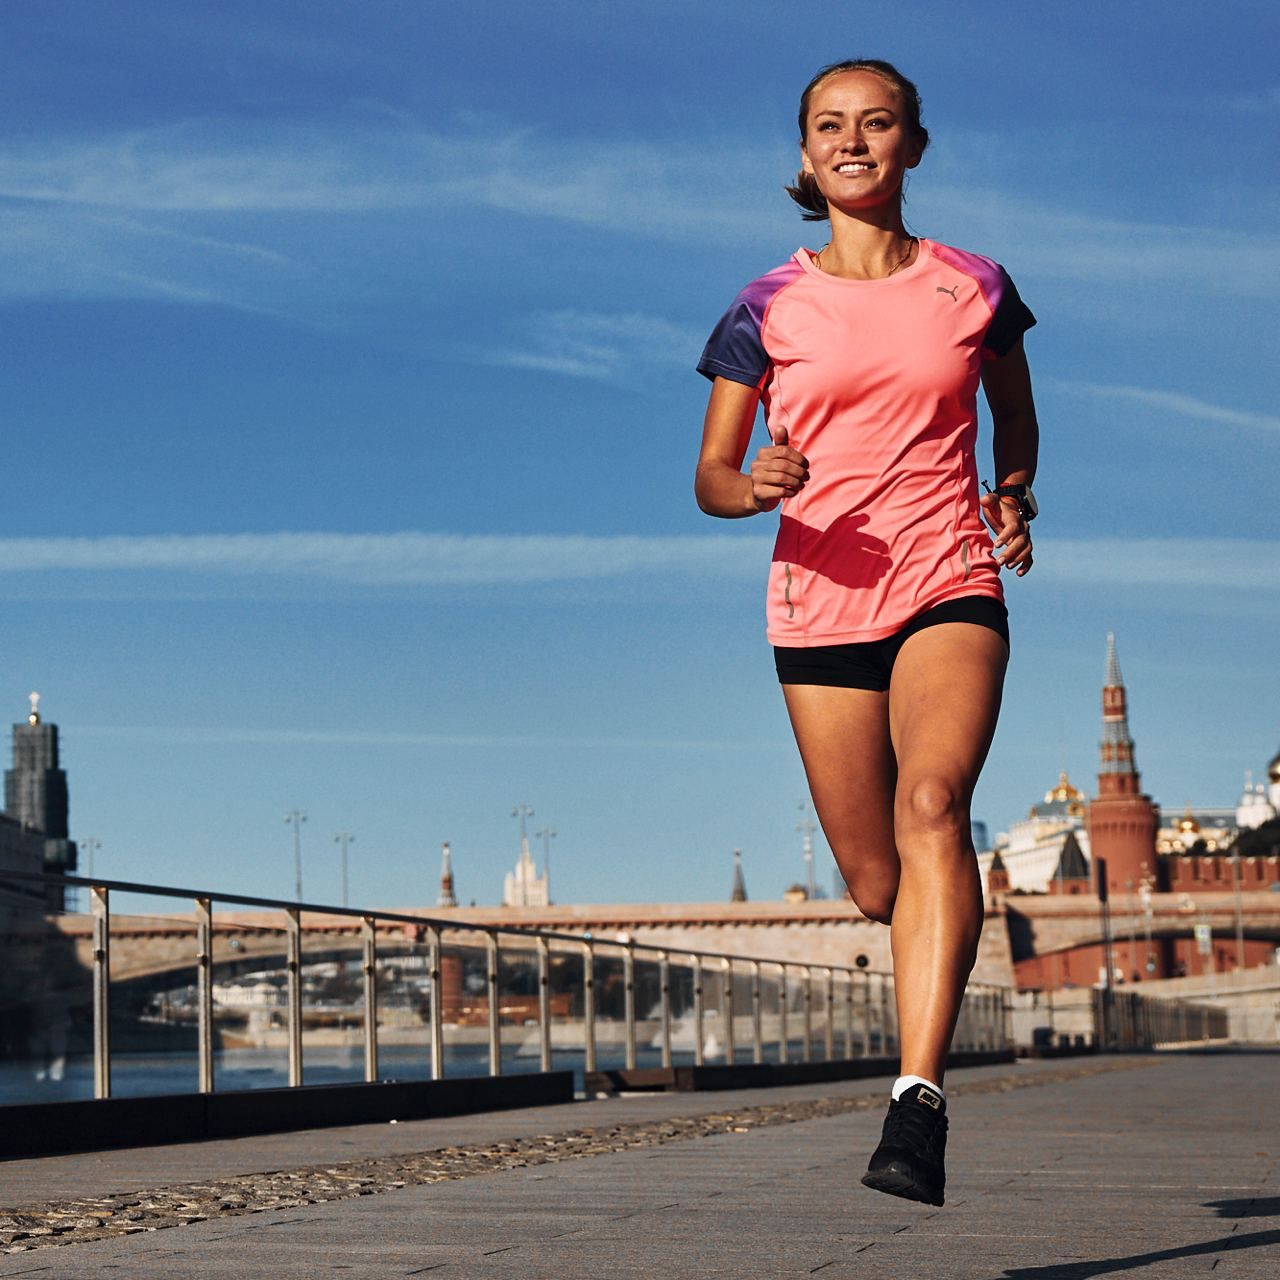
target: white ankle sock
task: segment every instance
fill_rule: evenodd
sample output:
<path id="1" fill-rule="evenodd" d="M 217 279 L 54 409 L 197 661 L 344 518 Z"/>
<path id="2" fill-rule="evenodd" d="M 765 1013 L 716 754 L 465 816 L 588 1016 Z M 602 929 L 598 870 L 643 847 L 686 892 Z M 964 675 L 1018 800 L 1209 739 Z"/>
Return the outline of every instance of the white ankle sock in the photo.
<path id="1" fill-rule="evenodd" d="M 894 1101 L 899 1100 L 904 1092 L 916 1085 L 924 1085 L 939 1094 L 945 1102 L 946 1096 L 944 1090 L 938 1085 L 932 1081 L 917 1075 L 905 1075 L 897 1078 L 892 1088 L 891 1096 Z"/>

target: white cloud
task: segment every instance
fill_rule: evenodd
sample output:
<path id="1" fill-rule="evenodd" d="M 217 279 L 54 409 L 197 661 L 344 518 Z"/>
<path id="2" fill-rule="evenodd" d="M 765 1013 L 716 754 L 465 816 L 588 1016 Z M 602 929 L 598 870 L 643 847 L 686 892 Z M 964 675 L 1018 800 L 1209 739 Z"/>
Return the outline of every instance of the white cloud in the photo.
<path id="1" fill-rule="evenodd" d="M 186 728 L 116 725 L 77 726 L 76 738 L 120 739 L 180 745 L 264 745 L 358 747 L 363 748 L 402 747 L 586 749 L 721 750 L 776 750 L 776 740 L 722 739 L 693 739 L 528 735 L 465 735 L 237 727 L 211 728 Z"/>
<path id="2" fill-rule="evenodd" d="M 480 356 L 486 362 L 596 379 L 606 379 L 655 366 L 671 366 L 687 370 L 694 365 L 703 340 L 699 334 L 649 314 L 564 310 L 536 313 L 524 324 L 524 347 L 514 346 Z"/>
<path id="3" fill-rule="evenodd" d="M 1216 227 L 1130 222 L 1082 214 L 1038 200 L 980 188 L 920 182 L 919 213 L 957 243 L 998 256 L 1018 275 L 1029 272 L 1052 279 L 1091 282 L 1110 290 L 1138 284 L 1157 285 L 1167 294 L 1169 311 L 1181 311 L 1195 299 L 1182 291 L 1192 287 L 1207 294 L 1274 298 L 1272 282 L 1280 272 L 1280 240 Z"/>
<path id="4" fill-rule="evenodd" d="M 482 208 L 608 229 L 629 236 L 720 245 L 786 243 L 806 237 L 780 187 L 791 172 L 790 146 L 782 141 L 717 149 L 714 182 L 707 182 L 708 157 L 703 143 L 657 145 L 625 137 L 590 141 L 532 129 L 515 132 L 480 119 L 442 129 L 397 117 L 372 118 L 366 113 L 330 127 L 258 122 L 251 132 L 240 122 L 206 119 L 113 135 L 11 141 L 0 147 L 0 196 L 12 201 L 0 239 L 16 258 L 23 237 L 41 237 L 51 210 L 77 223 L 109 213 L 121 218 L 117 237 L 164 236 L 163 221 L 195 216 L 227 225 L 246 215 L 330 214 L 348 218 L 404 210 Z M 1280 241 L 1229 229 L 1129 222 L 1073 212 L 1061 204 L 923 175 L 917 181 L 910 212 L 926 233 L 994 253 L 1023 272 L 1115 289 L 1141 281 L 1165 287 L 1175 308 L 1184 304 L 1186 288 L 1238 296 L 1271 297 L 1270 281 L 1280 274 Z M 235 232 L 209 238 L 204 250 L 279 257 Z M 597 360 L 552 352 L 534 355 L 540 366 L 592 376 Z"/>
<path id="5" fill-rule="evenodd" d="M 1280 433 L 1280 415 L 1231 408 L 1180 393 L 1133 386 L 1098 384 L 1049 378 L 1042 380 L 1045 385 L 1068 393 L 1095 399 L 1126 403 L 1227 426 Z"/>
<path id="6" fill-rule="evenodd" d="M 708 535 L 704 536 L 454 535 L 425 533 L 359 534 L 303 532 L 291 533 L 0 539 L 0 574 L 163 573 L 250 578 L 297 578 L 367 586 L 505 585 L 646 576 L 757 575 L 768 558 L 769 540 L 756 535 Z"/>
<path id="7" fill-rule="evenodd" d="M 1198 539 L 1188 538 L 1142 539 L 1119 537 L 1112 539 L 1041 539 L 1037 543 L 1034 573 L 1038 582 L 1084 587 L 1167 588 L 1175 592 L 1218 592 L 1236 590 L 1254 594 L 1273 577 L 1273 566 L 1280 562 L 1280 539 Z"/>
<path id="8" fill-rule="evenodd" d="M 362 587 L 504 586 L 632 579 L 760 579 L 770 556 L 772 533 L 652 536 L 520 535 L 454 535 L 414 532 L 371 534 L 297 533 L 18 538 L 0 540 L 0 587 L 11 575 L 180 575 L 187 579 L 294 580 Z M 1104 585 L 1256 591 L 1260 576 L 1280 560 L 1280 540 L 1168 539 L 1048 539 L 1038 545 L 1035 581 L 1093 588 Z"/>

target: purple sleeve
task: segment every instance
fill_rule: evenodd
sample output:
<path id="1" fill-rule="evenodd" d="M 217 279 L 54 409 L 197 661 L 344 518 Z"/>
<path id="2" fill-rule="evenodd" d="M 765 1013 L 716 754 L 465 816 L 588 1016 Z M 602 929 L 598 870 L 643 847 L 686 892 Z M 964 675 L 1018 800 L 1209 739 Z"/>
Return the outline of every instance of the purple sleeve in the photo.
<path id="1" fill-rule="evenodd" d="M 998 280 L 991 292 L 995 297 L 989 296 L 993 306 L 993 314 L 983 341 L 983 352 L 992 357 L 1002 357 L 1011 350 L 1023 333 L 1037 323 L 1035 316 L 1021 299 L 1011 279 L 1002 267 L 997 266 Z"/>
<path id="2" fill-rule="evenodd" d="M 740 292 L 713 330 L 697 366 L 698 371 L 709 379 L 720 377 L 750 386 L 760 386 L 771 363 L 762 339 L 765 314 L 771 302 L 780 290 L 804 273 L 798 263 L 789 262 L 749 284 Z"/>

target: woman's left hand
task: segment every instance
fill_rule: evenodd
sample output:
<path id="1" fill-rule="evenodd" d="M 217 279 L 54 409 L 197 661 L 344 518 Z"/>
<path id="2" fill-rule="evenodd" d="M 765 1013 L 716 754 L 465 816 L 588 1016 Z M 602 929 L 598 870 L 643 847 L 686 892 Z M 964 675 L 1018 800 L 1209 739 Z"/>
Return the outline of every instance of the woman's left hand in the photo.
<path id="1" fill-rule="evenodd" d="M 1017 576 L 1024 576 L 1033 566 L 1031 538 L 1019 504 L 1015 499 L 1000 497 L 992 492 L 981 496 L 983 513 L 995 536 L 996 561 L 1003 569 L 1014 569 Z"/>

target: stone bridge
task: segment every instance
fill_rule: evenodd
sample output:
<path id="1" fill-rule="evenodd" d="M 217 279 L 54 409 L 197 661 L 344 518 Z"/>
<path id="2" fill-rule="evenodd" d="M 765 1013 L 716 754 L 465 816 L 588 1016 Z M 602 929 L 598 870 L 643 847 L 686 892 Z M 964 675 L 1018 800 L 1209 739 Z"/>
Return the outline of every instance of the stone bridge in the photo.
<path id="1" fill-rule="evenodd" d="M 586 905 L 540 908 L 387 909 L 423 917 L 423 926 L 391 921 L 377 922 L 379 955 L 426 953 L 425 924 L 443 923 L 445 947 L 483 946 L 483 935 L 472 930 L 537 928 L 578 936 L 591 935 L 605 956 L 610 942 L 696 950 L 800 964 L 856 966 L 884 972 L 891 968 L 888 928 L 866 920 L 848 900 L 791 903 Z M 196 935 L 194 916 L 112 914 L 110 940 L 112 981 L 126 983 L 174 976 L 174 985 L 194 978 Z M 284 966 L 286 918 L 282 911 L 219 911 L 214 901 L 214 965 L 220 977 Z M 314 963 L 359 951 L 361 944 L 361 920 L 351 917 L 304 912 L 302 919 L 304 961 Z M 975 981 L 1009 985 L 1013 967 L 1002 912 L 994 912 L 984 931 Z M 88 916 L 65 916 L 51 922 L 56 934 L 86 967 L 92 959 L 92 922 Z M 500 944 L 508 953 L 521 950 L 518 939 L 506 934 Z"/>

